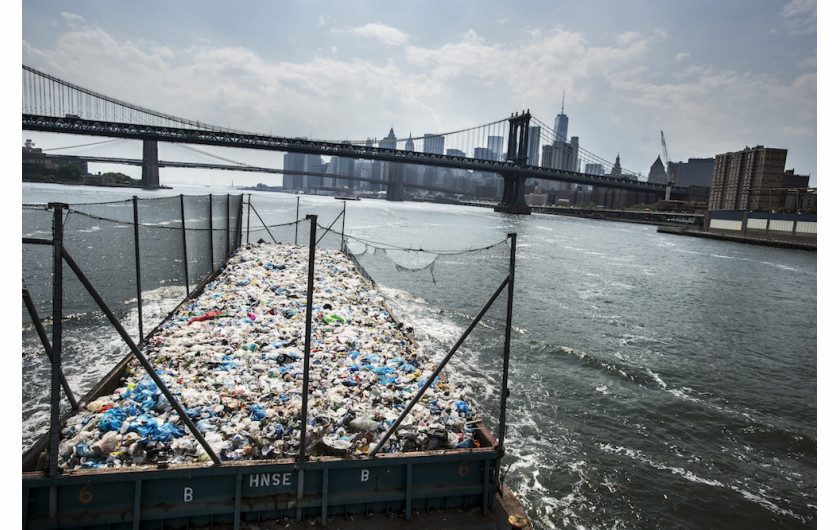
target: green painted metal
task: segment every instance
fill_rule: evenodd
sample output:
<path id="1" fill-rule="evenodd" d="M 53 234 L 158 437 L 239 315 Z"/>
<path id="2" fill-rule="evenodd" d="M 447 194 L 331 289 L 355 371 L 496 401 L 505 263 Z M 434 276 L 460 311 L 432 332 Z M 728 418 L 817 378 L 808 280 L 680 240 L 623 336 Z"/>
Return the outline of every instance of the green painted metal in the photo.
<path id="1" fill-rule="evenodd" d="M 324 525 L 328 516 L 405 510 L 405 519 L 410 518 L 412 509 L 459 506 L 481 506 L 486 514 L 495 487 L 490 481 L 498 453 L 494 447 L 381 456 L 373 459 L 348 459 L 318 458 L 305 462 L 286 461 L 253 463 L 225 462 L 221 466 L 197 465 L 173 466 L 166 469 L 143 469 L 121 468 L 86 470 L 50 477 L 43 473 L 26 473 L 23 477 L 23 529 L 79 528 L 84 527 L 134 528 L 189 527 L 214 523 L 233 523 L 284 518 L 319 517 Z M 54 507 L 51 511 L 50 489 L 55 490 Z"/>

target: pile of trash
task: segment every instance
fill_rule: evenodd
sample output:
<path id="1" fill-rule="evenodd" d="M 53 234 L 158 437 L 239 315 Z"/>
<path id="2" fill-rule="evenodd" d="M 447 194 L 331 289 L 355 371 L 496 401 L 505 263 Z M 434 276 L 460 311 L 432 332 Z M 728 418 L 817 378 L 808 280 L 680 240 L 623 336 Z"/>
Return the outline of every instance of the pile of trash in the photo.
<path id="1" fill-rule="evenodd" d="M 221 460 L 292 458 L 300 454 L 300 425 L 309 247 L 255 244 L 244 247 L 228 262 L 228 266 L 197 298 L 186 301 L 146 344 L 142 351 Z M 420 347 L 410 339 L 410 332 L 390 316 L 381 297 L 342 252 L 316 249 L 315 279 L 305 453 L 313 456 L 362 457 L 373 449 L 436 368 Z M 59 464 L 62 469 L 203 462 L 211 459 L 140 364 L 133 359 L 114 392 L 87 404 L 65 424 L 59 447 Z M 471 425 L 477 422 L 459 389 L 437 378 L 381 450 L 388 453 L 478 446 Z"/>

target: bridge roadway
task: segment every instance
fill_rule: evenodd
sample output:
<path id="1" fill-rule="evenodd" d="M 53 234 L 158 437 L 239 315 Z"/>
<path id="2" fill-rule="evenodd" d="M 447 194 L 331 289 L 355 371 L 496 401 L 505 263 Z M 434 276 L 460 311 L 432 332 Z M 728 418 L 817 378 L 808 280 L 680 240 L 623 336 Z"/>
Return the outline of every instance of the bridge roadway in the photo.
<path id="1" fill-rule="evenodd" d="M 193 169 L 211 169 L 287 175 L 301 175 L 371 183 L 386 186 L 392 184 L 388 180 L 320 172 L 314 172 L 242 165 L 182 162 L 162 160 L 158 162 L 159 167 L 169 167 Z M 58 158 L 62 160 L 75 160 L 87 162 L 117 164 L 122 165 L 143 166 L 143 160 L 112 157 L 80 156 L 71 155 L 45 155 L 49 158 Z M 467 195 L 471 195 L 461 190 L 449 188 L 410 183 L 404 183 L 404 187 L 442 193 Z"/>
<path id="2" fill-rule="evenodd" d="M 508 178 L 536 178 L 640 192 L 650 192 L 664 197 L 666 185 L 618 178 L 605 175 L 594 175 L 563 170 L 516 164 L 511 161 L 497 161 L 430 153 L 425 153 L 361 145 L 262 135 L 223 129 L 192 129 L 91 120 L 73 117 L 56 117 L 22 114 L 22 130 L 120 138 L 149 141 L 209 145 L 342 157 L 453 168 L 497 173 Z M 674 192 L 678 194 L 685 189 L 674 188 Z"/>

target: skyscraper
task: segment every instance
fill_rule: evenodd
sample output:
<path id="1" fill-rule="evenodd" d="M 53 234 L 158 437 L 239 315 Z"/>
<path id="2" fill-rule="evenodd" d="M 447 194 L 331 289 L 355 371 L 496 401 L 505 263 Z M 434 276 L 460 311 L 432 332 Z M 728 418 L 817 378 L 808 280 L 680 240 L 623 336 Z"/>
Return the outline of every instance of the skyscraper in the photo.
<path id="1" fill-rule="evenodd" d="M 604 175 L 604 169 L 602 164 L 596 163 L 586 163 L 584 172 L 587 174 L 598 175 Z"/>
<path id="2" fill-rule="evenodd" d="M 540 162 L 541 127 L 537 126 L 529 126 L 528 133 L 528 152 L 527 165 L 538 166 Z"/>
<path id="3" fill-rule="evenodd" d="M 564 112 L 565 91 L 564 90 L 561 108 L 561 113 L 556 116 L 554 124 L 554 129 L 556 133 L 555 141 L 565 142 L 568 137 L 568 116 Z"/>
<path id="4" fill-rule="evenodd" d="M 424 134 L 423 143 L 423 152 L 425 153 L 444 154 L 444 136 L 432 134 Z"/>
<path id="5" fill-rule="evenodd" d="M 379 148 L 385 148 L 396 149 L 396 137 L 394 133 L 393 127 L 389 130 L 389 135 L 381 140 L 379 144 Z"/>
<path id="6" fill-rule="evenodd" d="M 491 157 L 492 160 L 500 161 L 503 159 L 504 151 L 504 137 L 500 136 L 488 136 L 487 141 L 487 147 L 493 154 Z"/>
<path id="7" fill-rule="evenodd" d="M 540 166 L 545 167 L 570 171 L 579 172 L 580 168 L 579 153 L 579 144 L 578 137 L 573 136 L 570 142 L 566 142 L 556 141 L 550 145 L 543 146 L 542 160 Z"/>
<path id="8" fill-rule="evenodd" d="M 404 184 L 419 184 L 419 176 L 422 171 L 421 167 L 411 164 L 404 166 Z M 405 151 L 415 151 L 414 142 L 410 133 L 405 145 Z"/>

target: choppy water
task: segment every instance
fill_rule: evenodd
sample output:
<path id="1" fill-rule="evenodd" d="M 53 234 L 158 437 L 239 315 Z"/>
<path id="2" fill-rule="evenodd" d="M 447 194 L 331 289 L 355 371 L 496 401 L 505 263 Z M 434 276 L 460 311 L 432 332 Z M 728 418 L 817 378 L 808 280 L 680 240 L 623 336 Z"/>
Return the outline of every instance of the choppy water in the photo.
<path id="1" fill-rule="evenodd" d="M 444 250 L 482 247 L 517 233 L 516 269 L 507 438 L 506 482 L 521 500 L 536 528 L 813 528 L 817 526 L 817 254 L 661 234 L 652 226 L 540 215 L 510 216 L 479 208 L 363 200 L 347 204 L 346 233 L 354 237 L 406 247 Z M 497 414 L 496 380 L 486 372 L 487 359 L 473 347 L 455 362 L 453 378 L 465 381 L 488 418 Z M 457 336 L 458 295 L 454 296 L 455 307 L 437 307 L 435 300 L 403 301 L 410 318 L 434 337 L 445 342 Z M 54 188 L 24 185 L 24 202 L 45 202 Z M 78 203 L 109 195 L 82 190 Z M 481 268 L 464 273 L 464 285 L 481 272 Z M 182 193 L 209 193 L 198 189 Z"/>

